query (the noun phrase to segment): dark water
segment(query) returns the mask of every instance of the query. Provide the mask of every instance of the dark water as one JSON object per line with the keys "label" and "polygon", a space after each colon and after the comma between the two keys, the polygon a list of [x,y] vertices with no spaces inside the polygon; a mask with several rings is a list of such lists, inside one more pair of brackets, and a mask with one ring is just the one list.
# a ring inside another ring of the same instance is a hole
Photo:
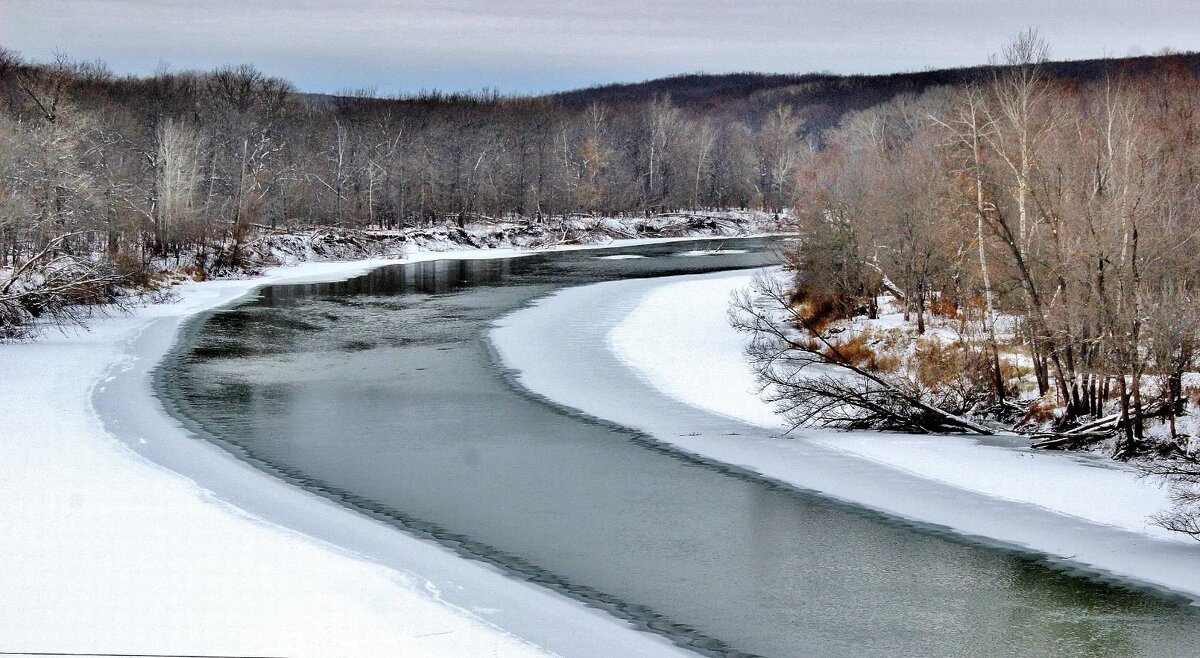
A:
{"label": "dark water", "polygon": [[563,412],[517,390],[493,363],[483,336],[490,321],[558,287],[618,278],[668,275],[753,267],[775,260],[768,241],[751,240],[726,243],[749,253],[690,259],[672,254],[714,245],[682,243],[619,250],[650,257],[636,260],[600,260],[604,252],[571,252],[492,261],[432,262],[386,268],[345,283],[270,287],[256,300],[208,317],[163,372],[162,384],[185,416],[254,462],[304,486],[362,509],[628,618],[707,654],[791,656],[998,656],[1190,656],[1200,651],[1200,616],[1187,604],[1054,571],[1035,559],[923,532],[811,496],[731,475],[655,446],[642,436]]}

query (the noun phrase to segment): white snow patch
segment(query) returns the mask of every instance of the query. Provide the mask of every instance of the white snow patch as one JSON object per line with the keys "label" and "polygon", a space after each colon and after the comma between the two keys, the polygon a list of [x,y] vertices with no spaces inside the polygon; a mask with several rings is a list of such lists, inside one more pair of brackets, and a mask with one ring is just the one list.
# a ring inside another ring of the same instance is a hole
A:
{"label": "white snow patch", "polygon": [[634,254],[618,254],[614,255],[593,257],[600,260],[623,260],[642,259],[647,258],[646,256]]}
{"label": "white snow patch", "polygon": [[848,433],[818,433],[810,438],[815,442],[927,478],[994,497],[1042,507],[1052,511],[1170,540],[1193,542],[1188,536],[1166,530],[1154,524],[1151,516],[1171,508],[1168,489],[1154,480],[1142,478],[1131,468],[1097,456],[1035,451],[1030,449],[986,445],[973,438],[956,436],[924,436]]}
{"label": "white snow patch", "polygon": [[725,310],[731,300],[733,291],[750,286],[752,275],[736,275],[724,278],[683,281],[654,288],[608,335],[608,344],[618,357],[657,388],[683,402],[764,427],[783,429],[783,421],[759,395],[760,387],[743,353],[746,337],[731,329]]}

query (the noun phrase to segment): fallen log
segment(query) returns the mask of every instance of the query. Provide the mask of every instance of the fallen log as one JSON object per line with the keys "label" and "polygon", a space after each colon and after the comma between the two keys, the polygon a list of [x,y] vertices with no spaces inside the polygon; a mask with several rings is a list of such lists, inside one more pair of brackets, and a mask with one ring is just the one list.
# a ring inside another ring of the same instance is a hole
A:
{"label": "fallen log", "polygon": [[1079,450],[1114,436],[1114,432],[1088,432],[1080,433],[1065,432],[1061,433],[1044,432],[1033,434],[1031,448],[1042,450]]}
{"label": "fallen log", "polygon": [[[1121,420],[1121,414],[1117,413],[1084,424],[1067,431],[1066,433],[1073,434],[1085,433],[1100,429],[1116,428],[1119,424]],[[1142,408],[1140,413],[1142,418],[1152,418],[1164,415],[1168,412],[1168,407],[1164,404],[1160,402],[1149,406]]]}

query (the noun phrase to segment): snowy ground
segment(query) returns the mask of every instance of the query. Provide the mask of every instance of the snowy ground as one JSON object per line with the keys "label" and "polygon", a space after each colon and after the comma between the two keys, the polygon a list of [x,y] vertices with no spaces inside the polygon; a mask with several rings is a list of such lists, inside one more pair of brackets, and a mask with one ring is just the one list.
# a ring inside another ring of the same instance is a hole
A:
{"label": "snowy ground", "polygon": [[[393,261],[314,263],[274,270],[256,279],[181,285],[178,301],[96,321],[89,332],[50,334],[33,344],[0,345],[0,652],[325,656],[406,655],[540,655],[548,651],[572,655],[670,655],[679,651],[662,640],[561,596],[517,580],[281,482],[188,435],[151,395],[151,370],[176,340],[182,321],[198,312],[231,302],[268,283],[343,279]],[[422,257],[485,258],[515,254],[493,250]]]}
{"label": "snowy ground", "polygon": [[[1200,598],[1200,544],[1152,525],[1147,517],[1167,507],[1166,492],[1122,466],[1104,459],[1029,451],[997,440],[993,446],[968,438],[802,430],[783,437],[783,427],[757,395],[755,381],[741,354],[746,338],[730,328],[725,315],[732,292],[749,285],[752,274],[726,273],[667,279],[610,282],[561,291],[501,320],[491,335],[499,354],[527,388],[560,404],[642,430],[689,453],[742,468],[774,480],[995,544],[1034,550],[1073,565]],[[681,401],[693,410],[681,414]]]}

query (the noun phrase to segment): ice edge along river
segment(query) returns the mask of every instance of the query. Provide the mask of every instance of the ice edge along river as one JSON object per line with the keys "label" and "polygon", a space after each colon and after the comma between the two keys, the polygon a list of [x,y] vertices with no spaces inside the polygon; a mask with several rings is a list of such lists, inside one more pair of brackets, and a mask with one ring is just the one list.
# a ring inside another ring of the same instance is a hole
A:
{"label": "ice edge along river", "polygon": [[[531,253],[511,249],[417,254],[406,259],[304,264],[270,270],[261,277],[180,285],[174,303],[147,305],[130,314],[95,319],[87,332],[50,333],[38,342],[0,346],[0,556],[0,652],[13,653],[361,656],[544,655],[547,651],[574,656],[686,654],[663,637],[635,630],[630,624],[551,591],[526,582],[288,484],[191,435],[153,394],[153,373],[191,318],[248,297],[264,285],[345,280],[382,266],[427,260],[515,257]],[[672,240],[620,240],[605,247]]]}
{"label": "ice edge along river", "polygon": [[520,385],[555,404],[644,432],[668,445],[699,458],[728,465],[782,485],[815,492],[921,526],[987,544],[1040,554],[1063,568],[1200,600],[1200,542],[1154,527],[1145,517],[1166,505],[1166,493],[1125,469],[1086,458],[985,445],[968,438],[803,431],[781,436],[784,429],[756,394],[753,376],[741,353],[747,339],[730,328],[726,316],[732,291],[749,286],[752,274],[741,272],[606,282],[557,291],[499,320],[489,335],[496,352]]}

